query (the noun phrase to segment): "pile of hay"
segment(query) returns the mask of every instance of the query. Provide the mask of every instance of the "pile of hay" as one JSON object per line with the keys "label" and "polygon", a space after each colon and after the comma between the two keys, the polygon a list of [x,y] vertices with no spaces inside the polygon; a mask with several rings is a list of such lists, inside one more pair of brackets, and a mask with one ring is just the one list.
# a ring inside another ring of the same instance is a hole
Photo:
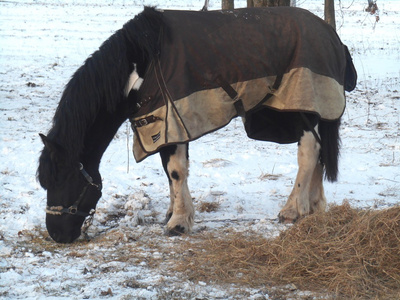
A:
{"label": "pile of hay", "polygon": [[332,206],[325,214],[317,214],[304,218],[274,239],[269,240],[256,235],[244,235],[232,234],[223,238],[207,236],[201,241],[189,241],[182,252],[186,254],[177,268],[188,275],[191,280],[200,280],[208,282],[245,284],[252,286],[271,286],[292,283],[300,289],[330,294],[334,297],[347,298],[369,298],[400,299],[400,206],[380,211],[360,210],[352,209],[348,203],[338,206]]}

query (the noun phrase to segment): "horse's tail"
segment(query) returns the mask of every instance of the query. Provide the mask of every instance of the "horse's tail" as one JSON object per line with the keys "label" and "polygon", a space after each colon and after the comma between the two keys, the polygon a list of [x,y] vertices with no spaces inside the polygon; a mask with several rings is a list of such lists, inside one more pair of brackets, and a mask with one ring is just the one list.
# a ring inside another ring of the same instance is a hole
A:
{"label": "horse's tail", "polygon": [[325,167],[325,177],[328,181],[333,182],[337,180],[338,174],[338,164],[340,148],[341,143],[339,133],[340,119],[333,121],[326,121],[320,120],[318,129],[321,139],[321,160]]}
{"label": "horse's tail", "polygon": [[[338,164],[340,148],[340,140],[339,131],[340,123],[340,119],[333,121],[325,121],[321,120],[319,123],[319,132],[321,139],[321,160],[325,167],[325,177],[328,181],[333,182],[337,180],[338,174]],[[357,79],[357,73],[353,63],[352,58],[348,49],[344,44],[345,55],[346,57],[346,64],[344,86],[345,91],[352,91],[356,87]]]}

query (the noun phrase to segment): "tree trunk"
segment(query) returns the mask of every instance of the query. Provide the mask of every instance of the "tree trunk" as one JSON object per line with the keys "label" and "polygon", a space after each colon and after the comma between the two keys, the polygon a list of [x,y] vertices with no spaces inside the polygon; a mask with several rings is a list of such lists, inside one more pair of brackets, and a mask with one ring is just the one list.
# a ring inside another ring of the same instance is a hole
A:
{"label": "tree trunk", "polygon": [[285,6],[290,6],[290,0],[247,0],[247,7],[266,7]]}
{"label": "tree trunk", "polygon": [[222,10],[230,10],[234,9],[234,0],[222,0]]}
{"label": "tree trunk", "polygon": [[264,2],[267,2],[267,7],[282,6],[290,6],[290,0],[268,0],[266,1],[264,0]]}
{"label": "tree trunk", "polygon": [[323,0],[325,1],[324,4],[325,5],[324,9],[325,21],[330,25],[336,30],[335,13],[334,4],[334,0]]}

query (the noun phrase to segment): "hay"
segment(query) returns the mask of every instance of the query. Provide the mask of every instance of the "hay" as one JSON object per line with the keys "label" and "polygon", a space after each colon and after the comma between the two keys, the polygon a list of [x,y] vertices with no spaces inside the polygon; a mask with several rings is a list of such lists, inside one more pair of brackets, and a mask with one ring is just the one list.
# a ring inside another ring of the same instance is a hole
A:
{"label": "hay", "polygon": [[332,206],[327,213],[312,215],[301,220],[275,238],[269,240],[258,235],[231,234],[223,238],[217,238],[209,235],[200,241],[190,241],[185,245],[184,258],[177,267],[178,271],[186,273],[190,279],[221,283],[247,284],[251,286],[271,286],[292,283],[300,289],[329,294],[333,297],[346,298],[365,298],[398,299],[400,295],[400,206],[380,211],[360,210],[352,209],[348,203],[340,206]]}
{"label": "hay", "polygon": [[202,212],[206,212],[208,213],[217,211],[220,207],[220,204],[216,202],[210,202],[204,201],[199,204],[197,209],[198,209],[199,212],[204,213]]}

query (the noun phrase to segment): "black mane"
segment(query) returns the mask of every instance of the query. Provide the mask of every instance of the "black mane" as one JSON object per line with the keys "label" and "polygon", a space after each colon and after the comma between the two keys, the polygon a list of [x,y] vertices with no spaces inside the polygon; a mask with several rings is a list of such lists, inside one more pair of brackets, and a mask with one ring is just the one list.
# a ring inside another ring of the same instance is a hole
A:
{"label": "black mane", "polygon": [[[48,138],[62,147],[66,155],[65,160],[71,162],[78,160],[82,153],[86,134],[88,130],[95,121],[100,110],[104,109],[108,112],[113,113],[121,102],[125,100],[124,89],[135,63],[141,63],[143,69],[137,71],[144,73],[147,64],[159,51],[159,34],[163,26],[162,13],[151,7],[145,7],[143,12],[125,24],[122,29],[117,31],[100,46],[99,50],[95,51],[74,74],[66,86],[53,119],[53,125],[48,134]],[[42,186],[47,187],[54,178],[54,169],[48,151],[45,146],[39,161],[38,178]]]}

